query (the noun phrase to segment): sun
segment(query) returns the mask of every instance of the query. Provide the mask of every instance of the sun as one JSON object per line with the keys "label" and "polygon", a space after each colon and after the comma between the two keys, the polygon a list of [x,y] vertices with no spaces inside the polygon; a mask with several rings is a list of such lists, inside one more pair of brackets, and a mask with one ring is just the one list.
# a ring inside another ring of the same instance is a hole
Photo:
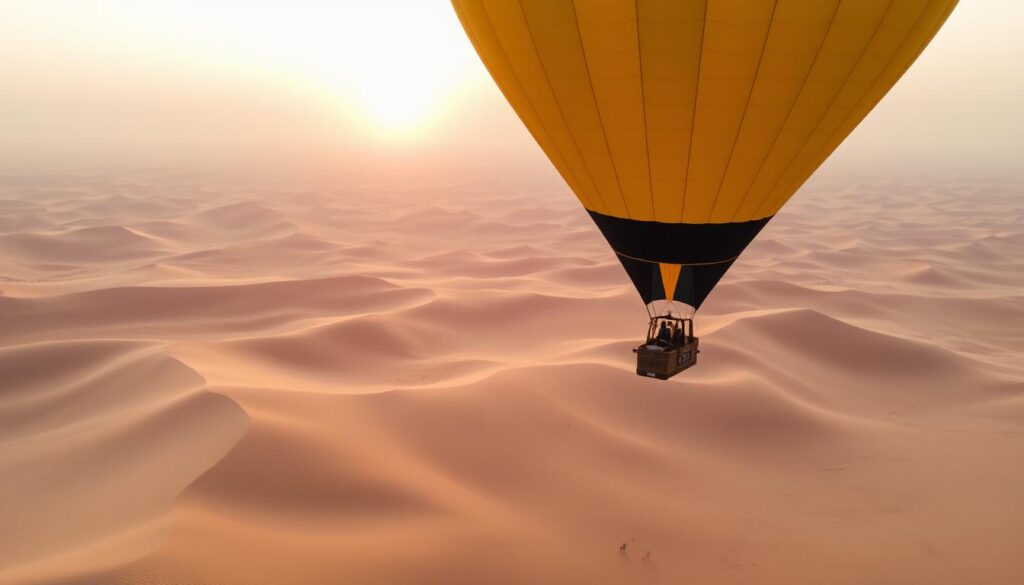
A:
{"label": "sun", "polygon": [[[200,64],[203,68],[264,81],[285,92],[309,91],[308,97],[325,98],[338,105],[343,117],[377,136],[410,137],[430,126],[464,84],[482,75],[482,67],[463,31],[452,6],[445,0],[353,0],[231,3],[200,0],[155,0],[143,3],[114,3],[109,11],[99,12],[69,0],[58,12],[64,20],[53,24],[91,31],[114,47],[122,46],[179,68]],[[40,9],[24,17],[38,20],[40,29],[51,25],[51,9]]]}
{"label": "sun", "polygon": [[347,115],[371,132],[386,137],[409,137],[428,127],[435,117],[444,110],[450,96],[457,92],[461,83],[476,64],[476,58],[459,26],[456,16],[449,3],[414,0],[406,2],[365,2],[339,9],[330,34],[332,49],[324,58],[323,76],[326,81],[335,85],[348,109]]}

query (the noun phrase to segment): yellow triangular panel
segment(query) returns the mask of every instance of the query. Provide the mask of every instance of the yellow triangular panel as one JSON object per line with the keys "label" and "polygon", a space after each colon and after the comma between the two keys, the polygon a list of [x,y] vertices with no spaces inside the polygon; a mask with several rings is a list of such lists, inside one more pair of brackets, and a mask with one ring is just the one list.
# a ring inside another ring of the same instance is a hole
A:
{"label": "yellow triangular panel", "polygon": [[665,293],[666,299],[671,300],[675,291],[680,272],[681,266],[680,264],[672,264],[660,263],[659,266],[664,289]]}

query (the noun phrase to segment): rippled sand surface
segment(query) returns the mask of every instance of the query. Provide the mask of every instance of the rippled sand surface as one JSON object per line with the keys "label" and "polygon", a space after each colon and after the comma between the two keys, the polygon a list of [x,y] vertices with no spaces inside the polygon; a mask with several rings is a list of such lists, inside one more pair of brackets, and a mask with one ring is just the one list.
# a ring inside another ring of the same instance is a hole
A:
{"label": "rippled sand surface", "polygon": [[153,172],[122,175],[6,176],[0,192],[0,583],[131,584],[830,583],[1020,584],[1024,437],[1024,216],[1021,183],[988,177],[824,178],[809,184],[738,261],[697,318],[702,350],[699,365],[666,383],[636,377],[631,349],[645,329],[646,316],[623,271],[578,204],[554,180],[231,180]]}

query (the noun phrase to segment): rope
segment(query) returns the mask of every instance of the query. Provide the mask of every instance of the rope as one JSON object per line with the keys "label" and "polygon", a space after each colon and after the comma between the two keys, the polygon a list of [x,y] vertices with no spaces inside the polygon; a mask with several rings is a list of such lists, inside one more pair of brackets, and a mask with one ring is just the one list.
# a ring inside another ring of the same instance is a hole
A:
{"label": "rope", "polygon": [[720,264],[735,261],[739,256],[734,257],[717,261],[707,262],[691,263],[660,262],[652,260],[635,257],[613,250],[618,256],[637,261],[653,264],[677,264],[681,266],[703,266]]}

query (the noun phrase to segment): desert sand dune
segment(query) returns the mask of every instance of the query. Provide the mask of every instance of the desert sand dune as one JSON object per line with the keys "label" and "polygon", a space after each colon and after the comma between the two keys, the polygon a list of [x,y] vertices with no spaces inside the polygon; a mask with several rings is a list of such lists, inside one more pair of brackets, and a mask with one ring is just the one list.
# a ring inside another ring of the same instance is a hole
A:
{"label": "desert sand dune", "polygon": [[734,266],[697,318],[703,353],[697,367],[666,383],[636,377],[631,349],[643,332],[647,317],[621,268],[574,199],[550,177],[454,177],[393,184],[377,177],[239,181],[154,171],[120,176],[11,176],[0,189],[0,576],[3,584],[570,583],[1016,583],[1024,579],[1019,543],[1024,474],[1015,463],[1024,444],[1024,246],[1019,181],[980,177],[824,177],[807,186]]}
{"label": "desert sand dune", "polygon": [[119,564],[156,549],[167,524],[173,501],[181,490],[218,460],[243,433],[247,423],[245,413],[229,399],[203,390],[203,380],[192,369],[166,356],[150,343],[86,340],[22,345],[0,350],[0,379],[5,381],[0,401],[0,441],[4,472],[0,484],[5,529],[0,537],[0,564],[5,582],[36,582],[43,578]]}

